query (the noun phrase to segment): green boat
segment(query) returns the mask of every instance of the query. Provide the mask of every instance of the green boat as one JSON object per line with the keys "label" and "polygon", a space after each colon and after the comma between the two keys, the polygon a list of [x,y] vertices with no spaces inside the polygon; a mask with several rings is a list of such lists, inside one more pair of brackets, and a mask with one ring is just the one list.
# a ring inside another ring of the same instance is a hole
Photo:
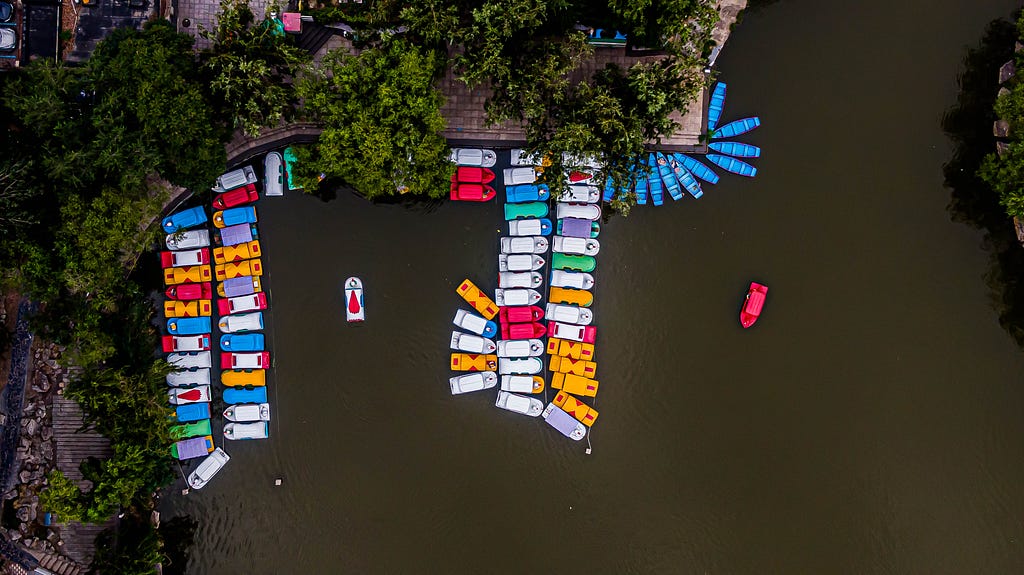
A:
{"label": "green boat", "polygon": [[210,418],[198,421],[189,423],[185,423],[172,426],[170,430],[171,436],[175,440],[199,436],[212,435]]}
{"label": "green boat", "polygon": [[594,257],[582,255],[572,255],[555,252],[551,254],[552,269],[586,272],[590,272],[594,270],[596,266],[596,261]]}
{"label": "green boat", "polygon": [[548,215],[549,211],[548,204],[544,202],[528,202],[530,203],[510,204],[505,204],[505,218],[507,221],[519,219],[532,218],[542,218]]}
{"label": "green boat", "polygon": [[302,189],[295,185],[293,178],[293,168],[297,161],[292,147],[289,146],[285,148],[283,155],[288,189],[293,191]]}

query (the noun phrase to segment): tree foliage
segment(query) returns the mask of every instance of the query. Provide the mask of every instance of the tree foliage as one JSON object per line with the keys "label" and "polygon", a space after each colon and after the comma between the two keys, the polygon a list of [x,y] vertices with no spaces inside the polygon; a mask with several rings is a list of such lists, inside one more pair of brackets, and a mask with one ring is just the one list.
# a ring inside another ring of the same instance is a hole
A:
{"label": "tree foliage", "polygon": [[[995,115],[1009,124],[1009,138],[1001,155],[994,153],[987,155],[982,163],[979,174],[998,194],[1002,205],[1010,216],[1024,219],[1024,59],[1018,54],[1018,71],[1010,81],[1007,92],[998,97],[995,104]],[[1017,19],[1017,32],[1019,40],[1024,40],[1024,14]]]}

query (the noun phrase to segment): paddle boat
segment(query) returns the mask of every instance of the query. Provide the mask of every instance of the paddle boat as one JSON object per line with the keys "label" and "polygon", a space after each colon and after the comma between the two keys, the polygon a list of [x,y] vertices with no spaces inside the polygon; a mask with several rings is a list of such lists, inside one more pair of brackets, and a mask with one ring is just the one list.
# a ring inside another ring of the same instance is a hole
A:
{"label": "paddle boat", "polygon": [[491,182],[495,179],[495,175],[493,171],[487,168],[481,167],[458,167],[451,178],[452,185],[464,183],[471,184],[487,184]]}
{"label": "paddle boat", "polygon": [[219,314],[222,316],[267,309],[267,301],[265,293],[256,293],[248,295],[217,300]]}
{"label": "paddle boat", "polygon": [[535,398],[531,398],[503,391],[499,391],[496,399],[495,406],[504,409],[532,417],[536,417],[542,414],[544,406],[542,402]]}
{"label": "paddle boat", "polygon": [[511,288],[540,288],[543,284],[543,278],[541,274],[537,272],[499,272],[499,279],[498,284],[500,288],[508,289]]}
{"label": "paddle boat", "polygon": [[523,237],[500,237],[500,251],[504,254],[541,254],[546,253],[549,247],[548,239],[541,236],[525,236]]}
{"label": "paddle boat", "polygon": [[528,203],[506,203],[504,206],[504,215],[506,220],[512,220],[538,218],[542,218],[548,215],[549,210],[547,202],[530,202]]}
{"label": "paddle boat", "polygon": [[196,421],[210,418],[210,414],[209,403],[193,403],[176,406],[173,419],[182,422]]}
{"label": "paddle boat", "polygon": [[246,333],[244,334],[228,334],[222,335],[219,341],[220,347],[222,351],[244,351],[248,352],[255,351],[263,351],[265,342],[263,334],[255,333]]}
{"label": "paddle boat", "polygon": [[472,371],[476,372],[493,371],[497,366],[497,356],[493,354],[476,354],[454,353],[450,355],[450,369],[453,371]]}
{"label": "paddle boat", "polygon": [[550,321],[557,321],[565,323],[570,323],[582,325],[589,325],[593,320],[593,313],[590,309],[570,305],[549,303],[546,307],[546,315]]}
{"label": "paddle boat", "polygon": [[[283,155],[287,180],[288,189],[292,191],[302,190],[302,187],[298,185],[295,178],[298,159],[293,148],[289,146],[285,148]],[[320,181],[324,180],[327,174],[321,173],[318,179]]]}
{"label": "paddle boat", "polygon": [[672,157],[681,165],[693,175],[702,180],[710,184],[717,184],[720,178],[713,170],[700,161],[681,153],[675,153]]}
{"label": "paddle boat", "polygon": [[198,229],[168,234],[165,239],[165,244],[167,249],[176,251],[190,249],[205,247],[210,245],[210,240],[209,231],[204,229]]}
{"label": "paddle boat", "polygon": [[493,354],[497,349],[495,342],[490,339],[455,331],[451,334],[450,349],[475,354]]}
{"label": "paddle boat", "polygon": [[593,294],[589,291],[578,289],[571,289],[559,287],[551,287],[549,290],[549,302],[554,303],[563,303],[585,307],[589,307],[593,301]]}
{"label": "paddle boat", "polygon": [[227,404],[263,403],[267,403],[267,387],[262,387],[247,388],[235,387],[225,389],[222,394],[223,400]]}
{"label": "paddle boat", "polygon": [[196,385],[210,385],[210,368],[206,367],[201,368],[197,368],[183,369],[168,373],[165,377],[167,385],[171,387],[188,387]]}
{"label": "paddle boat", "polygon": [[511,185],[506,187],[506,203],[519,203],[541,201],[547,201],[550,197],[550,192],[548,186],[544,184],[523,184],[519,185]]}
{"label": "paddle boat", "polygon": [[551,426],[570,439],[577,441],[582,440],[586,435],[587,428],[583,423],[576,420],[560,408],[551,403],[549,403],[542,413],[543,419]]}
{"label": "paddle boat", "polygon": [[163,353],[197,351],[205,351],[210,349],[210,338],[209,334],[203,334],[192,336],[176,336],[168,335],[161,338]]}
{"label": "paddle boat", "polygon": [[592,326],[583,326],[553,321],[549,321],[548,326],[548,332],[551,337],[566,339],[579,342],[594,343],[596,338],[596,327]]}
{"label": "paddle boat", "polygon": [[190,488],[198,490],[205,486],[227,463],[230,458],[222,449],[217,448],[205,458],[188,477],[187,482]]}
{"label": "paddle boat", "polygon": [[210,189],[217,193],[222,193],[244,186],[255,184],[257,180],[255,172],[251,166],[244,166],[244,167],[227,172],[218,177],[215,186]]}
{"label": "paddle boat", "polygon": [[501,308],[499,316],[501,323],[527,323],[539,321],[544,317],[544,312],[540,307],[534,306],[520,306],[518,307],[505,307]]}
{"label": "paddle boat", "polygon": [[563,165],[573,168],[579,168],[600,169],[602,165],[597,156],[591,154],[587,155],[569,152],[563,152],[562,155]]}
{"label": "paddle boat", "polygon": [[598,240],[573,237],[554,236],[552,245],[553,251],[557,253],[593,256],[597,255],[600,250],[600,244]]}
{"label": "paddle boat", "polygon": [[551,286],[584,290],[588,290],[593,288],[595,284],[594,278],[590,273],[559,270],[552,270],[550,280]]}
{"label": "paddle boat", "polygon": [[[200,457],[205,457],[215,449],[212,435],[205,435],[207,436],[196,437],[180,440],[171,445],[171,456],[179,460],[183,461]],[[195,405],[209,405],[207,404],[192,404]]]}
{"label": "paddle boat", "polygon": [[714,131],[711,136],[711,139],[731,138],[746,133],[760,126],[760,121],[758,117],[748,117],[729,123]]}
{"label": "paddle boat", "polygon": [[269,437],[269,423],[261,421],[260,422],[242,423],[228,423],[224,425],[223,432],[225,439],[234,440],[244,440],[265,439]]}
{"label": "paddle boat", "polygon": [[255,224],[238,224],[220,229],[216,237],[218,245],[226,246],[231,246],[251,242],[259,237],[257,228]]}
{"label": "paddle boat", "polygon": [[514,167],[512,168],[507,168],[503,170],[504,184],[508,186],[512,185],[531,184],[535,182],[537,178],[537,173],[533,167]]}
{"label": "paddle boat", "polygon": [[269,352],[264,351],[260,352],[253,352],[235,353],[221,352],[220,365],[222,369],[253,369],[258,368],[265,369],[270,367],[270,356]]}
{"label": "paddle boat", "polygon": [[164,301],[164,316],[167,318],[186,318],[204,316],[210,316],[212,313],[212,302],[208,300],[182,301],[172,301]]}
{"label": "paddle boat", "polygon": [[472,183],[458,183],[451,186],[450,193],[450,199],[457,201],[466,201],[485,202],[494,199],[497,193],[493,187],[487,185]]}
{"label": "paddle boat", "polygon": [[178,424],[170,427],[170,435],[172,439],[177,440],[199,436],[210,436],[212,432],[209,418],[193,422]]}
{"label": "paddle boat", "polygon": [[545,264],[545,260],[539,256],[535,255],[519,254],[499,254],[498,259],[499,272],[513,272],[532,271],[541,269]]}
{"label": "paddle boat", "polygon": [[569,218],[576,218],[588,220],[598,220],[601,216],[601,208],[595,204],[589,204],[569,203],[557,202],[556,213],[558,219]]}
{"label": "paddle boat", "polygon": [[495,151],[488,149],[455,148],[451,150],[450,157],[451,162],[461,166],[491,167],[495,165],[497,157]]}
{"label": "paddle boat", "polygon": [[708,132],[713,132],[717,125],[723,110],[726,98],[727,88],[725,82],[717,82],[714,87],[709,102],[707,128]]}
{"label": "paddle boat", "polygon": [[168,389],[168,396],[169,402],[173,405],[182,405],[192,403],[208,403],[211,398],[209,385],[200,385],[200,386],[189,388],[180,388],[176,387]]}
{"label": "paddle boat", "polygon": [[612,178],[607,176],[605,185],[603,189],[602,198],[603,201],[609,202],[616,198],[616,196],[621,196],[622,195],[616,187]]}
{"label": "paddle boat", "polygon": [[260,259],[252,259],[226,263],[215,266],[215,279],[220,282],[233,278],[244,277],[263,276],[262,263]]}
{"label": "paddle boat", "polygon": [[549,236],[552,231],[552,225],[550,220],[546,218],[538,219],[514,220],[508,221],[509,234],[512,236]]}
{"label": "paddle boat", "polygon": [[751,282],[740,315],[741,325],[745,328],[751,327],[758,319],[762,311],[766,298],[768,287],[755,282]]}
{"label": "paddle boat", "polygon": [[207,216],[205,210],[201,205],[193,208],[184,210],[170,215],[162,220],[162,224],[163,230],[167,233],[173,233],[179,230],[185,229],[197,226],[207,222]]}
{"label": "paddle boat", "polygon": [[215,228],[224,228],[230,226],[242,224],[255,224],[258,220],[255,206],[245,206],[243,207],[233,208],[226,210],[214,212],[212,220]]}
{"label": "paddle boat", "polygon": [[264,166],[265,170],[264,175],[264,195],[269,197],[274,196],[282,196],[285,183],[284,162],[280,153],[273,151],[265,155]]}
{"label": "paddle boat", "polygon": [[262,292],[262,285],[260,277],[250,276],[242,276],[240,277],[226,279],[225,281],[218,283],[217,292],[220,297],[225,298],[239,297],[256,293]]}
{"label": "paddle boat", "polygon": [[539,166],[545,166],[550,165],[551,162],[538,153],[533,154],[529,154],[523,149],[514,148],[510,150],[510,164],[514,167]]}
{"label": "paddle boat", "polygon": [[501,391],[520,393],[538,394],[543,392],[545,385],[543,377],[535,375],[503,375],[501,378],[501,383],[500,387]]}
{"label": "paddle boat", "polygon": [[707,146],[712,150],[719,153],[735,157],[749,158],[760,157],[761,153],[761,149],[757,146],[738,142],[712,142]]}
{"label": "paddle boat", "polygon": [[596,175],[594,172],[573,170],[567,170],[566,176],[570,184],[584,184],[592,181]]}
{"label": "paddle boat", "polygon": [[169,287],[165,290],[165,294],[169,299],[182,301],[201,300],[210,300],[212,296],[211,286],[210,282],[201,282],[199,283],[177,285]]}
{"label": "paddle boat", "polygon": [[259,403],[257,404],[238,404],[228,406],[223,412],[223,416],[227,421],[244,423],[245,422],[268,421],[271,419],[269,403]]}
{"label": "paddle boat", "polygon": [[754,166],[740,160],[727,156],[709,153],[705,156],[709,161],[732,173],[747,177],[752,177],[756,176],[757,170]]}
{"label": "paddle boat", "polygon": [[600,233],[600,224],[596,221],[574,218],[557,219],[557,228],[556,233],[561,236],[583,238],[597,238]]}
{"label": "paddle boat", "polygon": [[577,255],[572,255],[556,252],[552,254],[552,269],[557,270],[567,270],[581,272],[592,272],[596,267],[596,260],[593,256]]}
{"label": "paddle boat", "polygon": [[676,178],[683,187],[690,195],[696,199],[700,198],[703,194],[701,186],[694,176],[679,163],[672,159],[671,163]]}
{"label": "paddle boat", "polygon": [[199,351],[197,352],[180,352],[168,354],[166,360],[168,364],[178,369],[203,368],[211,368],[211,351]]}
{"label": "paddle boat", "polygon": [[[522,339],[498,340],[497,345],[497,354],[499,358],[504,357],[537,357],[543,354],[545,350],[543,340],[532,338],[530,339]],[[518,325],[532,325],[530,324],[515,324]]]}
{"label": "paddle boat", "polygon": [[219,210],[223,210],[257,201],[258,195],[255,185],[251,184],[223,193],[216,197],[212,203],[213,207]]}
{"label": "paddle boat", "polygon": [[492,319],[498,312],[498,306],[481,290],[472,282],[466,278],[456,289],[456,293],[459,295],[478,312],[488,320]]}
{"label": "paddle boat", "polygon": [[557,200],[561,202],[586,203],[595,203],[601,200],[601,194],[599,189],[595,186],[589,185],[574,184],[566,187]]}
{"label": "paddle boat", "polygon": [[551,355],[556,355],[564,357],[569,357],[574,359],[593,360],[595,347],[593,344],[572,341],[555,338],[549,338],[547,348],[547,353]]}
{"label": "paddle boat", "polygon": [[498,328],[495,322],[487,320],[480,316],[460,309],[456,313],[453,322],[455,325],[474,334],[487,338],[493,338],[498,332]]}
{"label": "paddle boat", "polygon": [[210,263],[209,256],[209,250],[206,248],[199,248],[199,249],[179,251],[164,251],[160,252],[161,268],[197,266]]}
{"label": "paddle boat", "polygon": [[185,283],[198,283],[209,282],[211,279],[211,270],[209,265],[199,265],[201,266],[183,267],[175,267],[164,269],[164,283],[169,286]]}
{"label": "paddle boat", "polygon": [[221,371],[221,383],[228,387],[261,387],[266,385],[266,369],[233,369]]}
{"label": "paddle boat", "polygon": [[502,289],[500,288],[495,290],[495,300],[499,307],[512,306],[525,306],[534,304],[540,301],[543,297],[536,290],[530,289]]}
{"label": "paddle boat", "polygon": [[658,170],[658,174],[670,196],[677,201],[681,199],[683,195],[671,166],[667,158],[662,154],[657,154],[656,159]]}
{"label": "paddle boat", "polygon": [[346,318],[349,323],[361,322],[365,320],[365,315],[363,291],[363,286],[360,278],[352,276],[346,279],[344,284]]}
{"label": "paddle boat", "polygon": [[591,379],[596,375],[596,362],[585,360],[578,360],[562,356],[552,355],[549,361],[549,369],[553,372],[557,373],[570,374]]}
{"label": "paddle boat", "polygon": [[452,395],[468,393],[493,388],[498,384],[498,375],[493,371],[482,371],[451,377],[449,380]]}
{"label": "paddle boat", "polygon": [[226,316],[219,319],[218,326],[220,330],[225,333],[236,333],[261,330],[264,329],[263,317],[261,312],[250,313]]}
{"label": "paddle boat", "polygon": [[[217,264],[222,264],[255,258],[259,258],[262,254],[261,246],[257,239],[252,241],[230,246],[217,247],[213,249],[214,261]],[[242,275],[262,275],[260,274],[239,274]]]}
{"label": "paddle boat", "polygon": [[519,374],[530,375],[537,374],[544,370],[544,366],[543,361],[536,357],[516,358],[502,358],[498,357],[498,374],[503,375]]}
{"label": "paddle boat", "polygon": [[556,395],[552,402],[555,406],[559,407],[582,423],[588,427],[592,426],[598,416],[598,411],[580,401],[564,390],[560,390]]}
{"label": "paddle boat", "polygon": [[501,335],[503,339],[510,340],[530,340],[544,336],[546,332],[545,325],[538,323],[532,322],[530,323],[503,323],[501,326]]}

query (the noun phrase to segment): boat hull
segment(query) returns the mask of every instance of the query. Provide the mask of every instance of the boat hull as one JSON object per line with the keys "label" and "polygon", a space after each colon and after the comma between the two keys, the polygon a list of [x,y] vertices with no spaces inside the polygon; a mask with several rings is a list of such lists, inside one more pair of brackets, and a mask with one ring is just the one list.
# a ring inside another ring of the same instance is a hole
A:
{"label": "boat hull", "polygon": [[768,287],[756,282],[751,282],[740,313],[740,320],[741,324],[745,329],[753,326],[761,314],[766,298]]}
{"label": "boat hull", "polygon": [[348,277],[345,282],[345,298],[346,318],[349,323],[363,322],[365,319],[365,314],[363,298],[363,286],[361,280],[356,277]]}

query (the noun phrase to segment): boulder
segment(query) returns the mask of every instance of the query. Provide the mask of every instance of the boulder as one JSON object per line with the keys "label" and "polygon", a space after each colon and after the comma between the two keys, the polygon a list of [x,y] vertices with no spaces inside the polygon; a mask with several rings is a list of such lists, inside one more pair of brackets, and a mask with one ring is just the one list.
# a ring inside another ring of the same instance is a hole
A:
{"label": "boulder", "polygon": [[27,523],[30,521],[31,513],[31,509],[26,506],[22,506],[17,509],[15,514],[18,520],[23,523]]}
{"label": "boulder", "polygon": [[52,439],[53,435],[53,431],[51,426],[43,426],[40,432],[40,440],[43,442],[48,442]]}
{"label": "boulder", "polygon": [[1004,138],[1008,137],[1010,128],[1009,123],[1005,120],[1000,119],[993,123],[993,135],[998,138]]}
{"label": "boulder", "polygon": [[31,472],[27,469],[22,469],[18,474],[19,482],[23,484],[27,484],[31,479]]}
{"label": "boulder", "polygon": [[1014,62],[1012,60],[1005,63],[1000,67],[999,72],[999,84],[1003,84],[1015,76],[1016,71]]}
{"label": "boulder", "polygon": [[1011,93],[1009,89],[1005,87],[1001,87],[998,91],[997,94],[997,98],[1001,98],[1006,96],[1010,94]]}
{"label": "boulder", "polygon": [[39,424],[35,419],[30,419],[25,426],[25,433],[31,437],[35,435],[38,430]]}

